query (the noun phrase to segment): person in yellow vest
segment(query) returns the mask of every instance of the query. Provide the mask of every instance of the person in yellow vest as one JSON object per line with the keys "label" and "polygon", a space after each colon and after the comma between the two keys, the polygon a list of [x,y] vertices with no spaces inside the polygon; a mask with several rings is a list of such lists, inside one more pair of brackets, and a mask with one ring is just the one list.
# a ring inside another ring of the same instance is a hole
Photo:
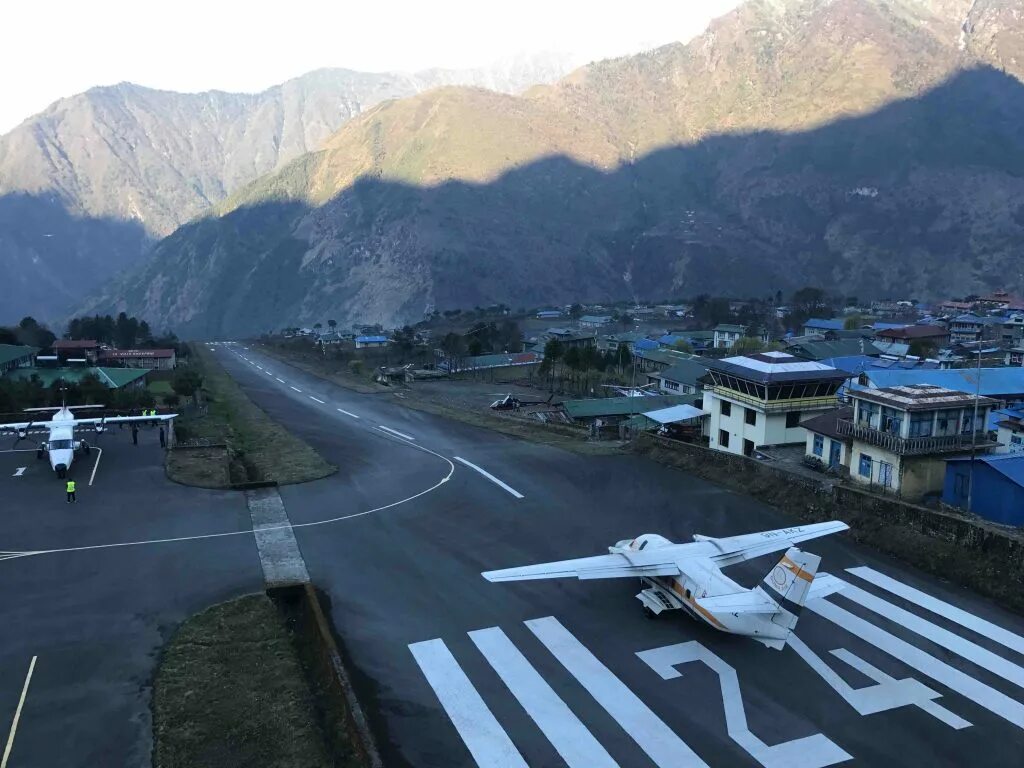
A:
{"label": "person in yellow vest", "polygon": [[76,502],[76,484],[74,480],[68,480],[66,484],[67,498],[67,503],[71,503]]}

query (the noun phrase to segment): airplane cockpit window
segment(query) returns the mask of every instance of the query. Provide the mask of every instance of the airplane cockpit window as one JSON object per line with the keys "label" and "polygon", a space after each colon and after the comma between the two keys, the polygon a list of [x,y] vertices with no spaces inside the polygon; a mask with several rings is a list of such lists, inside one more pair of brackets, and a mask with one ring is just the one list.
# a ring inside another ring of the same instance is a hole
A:
{"label": "airplane cockpit window", "polygon": [[71,449],[73,447],[71,439],[61,439],[59,440],[51,440],[48,445],[49,449],[52,450]]}
{"label": "airplane cockpit window", "polygon": [[650,541],[645,539],[640,545],[638,549],[638,550],[642,550],[646,547],[649,542]]}

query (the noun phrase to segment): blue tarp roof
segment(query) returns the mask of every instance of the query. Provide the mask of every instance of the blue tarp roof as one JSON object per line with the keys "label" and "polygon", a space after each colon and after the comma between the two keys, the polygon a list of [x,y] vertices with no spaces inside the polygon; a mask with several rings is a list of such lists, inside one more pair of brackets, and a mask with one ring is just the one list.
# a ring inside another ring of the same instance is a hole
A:
{"label": "blue tarp roof", "polygon": [[871,328],[877,331],[882,330],[900,329],[908,327],[909,323],[875,322],[871,324]]}
{"label": "blue tarp roof", "polygon": [[[977,368],[964,368],[962,369],[919,369],[909,370],[895,369],[866,371],[872,383],[879,388],[913,384],[926,384],[963,392],[974,393],[977,387]],[[998,397],[1024,394],[1024,367],[981,368],[980,392],[981,396]]]}
{"label": "blue tarp roof", "polygon": [[840,319],[832,319],[810,318],[803,325],[803,327],[817,328],[825,330],[842,330],[844,326],[844,321]]}
{"label": "blue tarp roof", "polygon": [[656,341],[644,338],[636,341],[633,346],[637,350],[651,350],[659,348],[658,342]]}
{"label": "blue tarp roof", "polygon": [[[1024,487],[1024,455],[1016,454],[997,454],[999,455],[979,456],[976,460],[984,463],[1005,476],[1016,484]],[[946,460],[948,462],[963,462],[972,461],[969,457]]]}
{"label": "blue tarp roof", "polygon": [[386,342],[389,338],[385,336],[358,336],[354,341],[364,343],[382,342]]}

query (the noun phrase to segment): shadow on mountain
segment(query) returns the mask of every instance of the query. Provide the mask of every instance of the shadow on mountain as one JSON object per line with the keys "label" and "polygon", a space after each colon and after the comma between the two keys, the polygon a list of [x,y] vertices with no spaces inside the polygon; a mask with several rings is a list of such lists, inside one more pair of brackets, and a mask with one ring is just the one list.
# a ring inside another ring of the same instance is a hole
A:
{"label": "shadow on mountain", "polygon": [[70,213],[56,195],[38,196],[23,194],[0,195],[0,274],[4,277],[0,290],[0,323],[14,322],[29,314],[42,321],[60,322],[71,309],[110,278],[138,265],[143,254],[151,245],[151,241],[139,223],[106,218],[81,217]]}
{"label": "shadow on mountain", "polygon": [[103,309],[128,308],[194,336],[243,334],[326,318],[390,324],[420,319],[425,311],[503,302],[515,307],[627,298],[648,300],[706,292],[761,296],[814,283],[844,295],[936,297],[998,288],[1024,293],[1024,133],[1024,85],[999,71],[983,68],[963,72],[918,98],[892,103],[877,111],[797,133],[765,132],[711,137],[694,144],[660,149],[607,173],[557,156],[511,170],[487,185],[452,182],[426,188],[366,177],[316,209],[296,202],[265,202],[186,225],[158,244],[152,264],[123,288],[122,300]]}

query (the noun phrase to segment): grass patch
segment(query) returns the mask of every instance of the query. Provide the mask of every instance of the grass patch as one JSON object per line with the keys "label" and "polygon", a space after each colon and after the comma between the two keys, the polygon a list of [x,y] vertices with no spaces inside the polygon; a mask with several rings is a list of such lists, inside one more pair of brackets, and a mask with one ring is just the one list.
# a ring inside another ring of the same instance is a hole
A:
{"label": "grass patch", "polygon": [[238,768],[253,766],[264,768],[325,768],[336,765],[329,754],[311,693],[292,637],[275,605],[262,593],[215,605],[184,622],[165,649],[154,683],[154,768]]}
{"label": "grass patch", "polygon": [[147,385],[148,390],[155,396],[162,397],[172,395],[174,394],[170,380],[157,380],[155,381],[149,381]]}
{"label": "grass patch", "polygon": [[[206,410],[184,408],[176,426],[179,441],[228,446],[220,459],[221,467],[226,466],[228,482],[275,481],[280,484],[300,483],[325,477],[336,471],[335,467],[326,461],[311,447],[275,422],[250,400],[209,351],[200,344],[191,345],[191,364],[198,367],[203,377],[202,399]],[[168,461],[168,473],[172,479],[187,484],[211,488],[210,482],[221,475],[209,467],[203,467],[203,455],[189,456],[184,454],[197,453],[196,449],[175,449]]]}

